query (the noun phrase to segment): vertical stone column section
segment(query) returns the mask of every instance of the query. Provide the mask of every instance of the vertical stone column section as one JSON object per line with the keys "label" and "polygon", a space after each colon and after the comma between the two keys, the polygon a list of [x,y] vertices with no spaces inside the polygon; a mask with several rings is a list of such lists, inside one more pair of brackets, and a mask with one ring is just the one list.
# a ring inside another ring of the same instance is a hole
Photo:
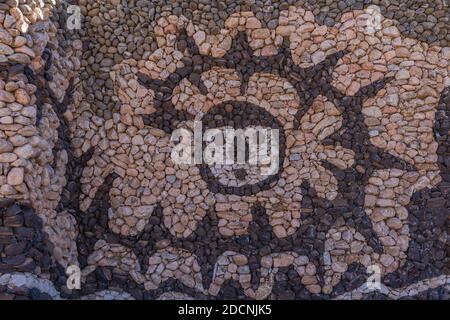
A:
{"label": "vertical stone column section", "polygon": [[55,209],[59,203],[62,190],[66,183],[65,173],[68,155],[65,149],[60,147],[58,130],[62,123],[59,114],[67,88],[75,70],[79,66],[72,50],[61,47],[58,42],[58,33],[64,33],[51,21],[56,7],[65,8],[60,1],[45,1],[28,0],[25,5],[16,0],[10,0],[0,4],[0,187],[0,199],[12,199],[19,204],[30,206],[39,215],[43,222],[43,228],[54,245],[53,253],[57,261],[64,265],[76,263],[75,232],[73,217],[66,213],[57,213]]}

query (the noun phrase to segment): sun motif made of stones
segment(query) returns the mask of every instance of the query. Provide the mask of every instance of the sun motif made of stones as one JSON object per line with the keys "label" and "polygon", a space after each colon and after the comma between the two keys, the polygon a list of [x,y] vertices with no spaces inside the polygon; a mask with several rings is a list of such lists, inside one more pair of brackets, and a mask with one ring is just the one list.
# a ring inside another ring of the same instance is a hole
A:
{"label": "sun motif made of stones", "polygon": [[[81,146],[83,153],[94,147],[94,154],[83,171],[81,209],[87,211],[86,220],[97,210],[91,202],[108,189],[107,199],[102,199],[110,204],[108,226],[124,242],[111,247],[102,239],[105,217],[101,216],[102,228],[96,235],[86,271],[91,273],[96,267],[123,264],[122,271],[134,270],[130,275],[147,290],[156,289],[166,279],[173,277],[192,288],[199,284],[175,272],[173,264],[166,268],[157,255],[167,253],[175,260],[184,258],[174,252],[188,251],[194,260],[198,258],[202,277],[209,278],[215,261],[209,293],[215,296],[226,278],[238,280],[245,290],[250,289],[250,272],[240,267],[248,264],[248,256],[261,257],[261,281],[270,284],[257,293],[245,292],[248,297],[267,297],[278,266],[293,266],[310,292],[330,294],[352,263],[380,266],[382,275],[396,270],[404,262],[409,241],[407,205],[413,192],[436,183],[438,177],[431,126],[434,115],[431,109],[438,91],[442,89],[446,66],[439,57],[447,57],[450,52],[434,48],[424,49],[418,42],[403,37],[390,20],[383,21],[382,29],[374,36],[359,26],[362,12],[347,13],[337,26],[329,28],[315,23],[313,13],[296,6],[280,13],[279,26],[270,32],[250,11],[231,14],[219,35],[208,35],[186,18],[172,15],[161,18],[154,27],[157,50],[144,54],[142,60],[125,60],[111,68],[111,79],[115,89],[115,107],[103,118],[93,117],[90,122],[89,141]],[[204,128],[245,127],[258,125],[280,130],[280,170],[271,176],[255,178],[250,167],[210,167],[202,165],[178,165],[173,162],[171,134],[178,128],[193,130],[194,121],[201,121]],[[322,230],[311,257],[297,256],[304,249],[299,241],[310,236],[303,229],[312,222]],[[204,247],[214,246],[215,241],[209,241],[208,233],[231,245],[232,252],[221,246],[206,262],[200,259]],[[228,264],[222,257],[239,255],[237,273],[226,271]],[[268,239],[266,251],[246,241],[250,239]],[[154,227],[162,230],[154,240],[146,234]],[[131,244],[140,242],[144,239],[144,255]],[[146,268],[146,255],[150,255],[148,272],[142,276],[139,268]],[[410,59],[420,61],[418,67],[412,66]],[[258,238],[258,230],[262,231],[267,227],[263,237]],[[89,121],[80,120],[80,126],[86,127]],[[87,131],[80,129],[78,138]],[[412,95],[417,90],[419,99]]]}
{"label": "sun motif made of stones", "polygon": [[[300,225],[302,193],[301,186],[305,181],[316,190],[318,196],[332,200],[338,195],[337,178],[321,164],[326,161],[343,170],[353,165],[354,151],[338,146],[325,146],[320,142],[342,128],[341,112],[323,95],[316,96],[308,107],[301,104],[299,89],[280,75],[265,72],[274,63],[282,63],[287,54],[285,48],[276,55],[261,59],[254,57],[244,34],[238,36],[227,56],[232,56],[234,47],[247,47],[248,57],[239,57],[245,62],[234,69],[226,68],[226,61],[203,59],[193,41],[182,30],[172,44],[157,50],[144,61],[127,60],[113,68],[112,76],[121,105],[119,111],[113,114],[113,119],[104,122],[103,136],[82,174],[81,210],[86,210],[106,177],[113,172],[117,175],[110,190],[109,226],[112,231],[123,236],[134,236],[143,230],[157,205],[162,205],[165,225],[174,236],[185,238],[191,234],[209,210],[215,210],[219,220],[219,232],[226,237],[244,235],[252,218],[250,209],[257,204],[265,208],[276,236],[282,238],[292,235]],[[280,131],[280,168],[274,176],[252,184],[239,174],[244,168],[220,168],[221,173],[231,169],[233,178],[211,179],[217,168],[178,164],[170,158],[174,144],[171,140],[171,131],[177,128],[193,129],[194,120],[202,121],[205,127],[218,127],[224,122],[238,128],[264,123],[263,127],[272,127],[275,123]],[[247,68],[251,61],[257,61],[252,70]],[[173,63],[166,65],[167,57],[173,57]]]}

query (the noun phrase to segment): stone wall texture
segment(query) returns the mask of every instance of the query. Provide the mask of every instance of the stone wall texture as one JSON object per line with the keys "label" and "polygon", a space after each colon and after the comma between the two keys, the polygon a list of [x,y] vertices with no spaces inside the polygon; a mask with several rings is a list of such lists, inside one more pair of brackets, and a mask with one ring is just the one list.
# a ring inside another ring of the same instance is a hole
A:
{"label": "stone wall texture", "polygon": [[[265,1],[249,0],[2,0],[0,7],[0,300],[42,299],[258,299],[449,299],[450,141],[450,3],[446,0],[340,0]],[[175,130],[193,131],[197,122],[205,129],[240,129],[260,127],[279,130],[280,151],[277,172],[262,177],[252,164],[225,165],[179,164],[171,156],[176,144],[171,137]],[[67,267],[80,269],[81,289],[69,288]],[[382,287],[374,291],[366,286],[372,269],[378,271]],[[80,12],[80,28],[73,29],[67,22]]]}

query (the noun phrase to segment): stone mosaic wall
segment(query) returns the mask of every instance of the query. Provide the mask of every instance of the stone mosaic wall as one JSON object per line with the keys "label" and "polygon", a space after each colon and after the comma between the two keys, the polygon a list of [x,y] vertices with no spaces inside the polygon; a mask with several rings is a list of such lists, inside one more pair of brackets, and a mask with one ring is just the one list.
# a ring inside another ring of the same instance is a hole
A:
{"label": "stone mosaic wall", "polygon": [[[444,299],[449,299],[448,240],[450,201],[450,84],[449,7],[445,1],[238,1],[6,0],[0,5],[0,299]],[[251,165],[189,165],[176,163],[170,155],[175,147],[170,135],[177,129],[194,130],[194,122],[201,122],[204,129],[262,127],[280,130],[279,171],[262,178]],[[66,268],[77,265],[81,271],[81,290],[68,289]],[[71,4],[80,9],[82,21],[79,31],[66,28]],[[367,290],[368,267],[380,270],[381,291]],[[377,5],[381,15],[370,16],[372,5]]]}

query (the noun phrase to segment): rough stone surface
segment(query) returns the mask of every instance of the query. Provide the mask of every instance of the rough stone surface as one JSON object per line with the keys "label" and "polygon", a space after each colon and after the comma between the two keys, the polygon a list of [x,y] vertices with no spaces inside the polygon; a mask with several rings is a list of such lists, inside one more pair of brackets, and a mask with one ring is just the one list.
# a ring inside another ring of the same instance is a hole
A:
{"label": "rough stone surface", "polygon": [[[45,299],[449,299],[448,227],[450,208],[450,83],[449,10],[444,1],[255,1],[128,1],[50,1],[29,0],[0,3],[0,300]],[[177,145],[171,137],[177,128],[190,132],[199,121],[203,129],[277,129],[279,146],[276,169],[266,174],[245,155],[244,163],[220,165],[176,162],[172,154]],[[77,2],[84,26],[79,30],[67,30],[67,5]],[[66,285],[68,265],[81,268],[81,290],[69,290]],[[363,286],[374,266],[381,273],[382,291],[372,293]]]}

